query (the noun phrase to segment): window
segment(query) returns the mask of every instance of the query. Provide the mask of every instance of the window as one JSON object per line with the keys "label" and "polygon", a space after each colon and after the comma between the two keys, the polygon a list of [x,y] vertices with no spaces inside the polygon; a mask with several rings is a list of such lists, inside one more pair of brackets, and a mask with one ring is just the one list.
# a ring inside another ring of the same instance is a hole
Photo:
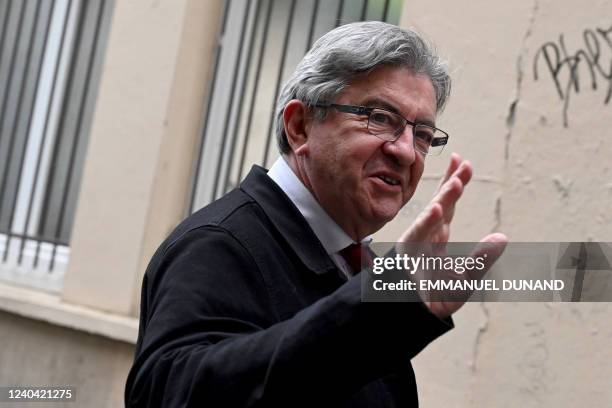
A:
{"label": "window", "polygon": [[112,4],[111,0],[8,0],[0,3],[0,131],[0,278],[51,291],[60,290],[64,270],[68,260],[70,235],[76,204],[106,36],[109,27]]}

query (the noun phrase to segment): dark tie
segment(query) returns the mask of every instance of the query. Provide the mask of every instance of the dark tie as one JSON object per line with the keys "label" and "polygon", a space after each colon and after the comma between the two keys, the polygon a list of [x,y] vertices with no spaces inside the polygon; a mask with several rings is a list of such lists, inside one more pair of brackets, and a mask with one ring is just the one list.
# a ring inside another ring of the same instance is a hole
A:
{"label": "dark tie", "polygon": [[367,245],[359,243],[354,243],[342,249],[339,253],[345,260],[349,266],[352,271],[354,275],[360,272],[362,268],[362,264],[365,267],[371,266],[373,263],[373,259],[371,251]]}

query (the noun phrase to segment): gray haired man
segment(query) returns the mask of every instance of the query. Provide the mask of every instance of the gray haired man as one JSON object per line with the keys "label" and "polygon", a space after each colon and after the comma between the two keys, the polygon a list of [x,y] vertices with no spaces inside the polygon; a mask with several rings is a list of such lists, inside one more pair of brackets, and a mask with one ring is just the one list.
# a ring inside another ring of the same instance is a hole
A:
{"label": "gray haired man", "polygon": [[[371,235],[393,219],[414,193],[423,172],[426,158],[439,152],[448,140],[448,135],[434,124],[450,93],[450,80],[445,66],[417,33],[377,21],[343,25],[320,38],[306,55],[284,87],[277,106],[277,136],[281,156],[269,171],[255,166],[238,188],[184,220],[159,248],[148,267],[143,284],[140,330],[136,358],[126,386],[126,405],[132,407],[299,407],[304,406],[365,407],[418,406],[415,377],[409,360],[453,325],[449,316],[462,306],[460,302],[361,303],[359,251],[371,240]],[[454,153],[434,199],[398,241],[447,242],[455,205],[472,174],[471,165]],[[504,243],[506,238],[501,234],[491,234],[482,241]]]}

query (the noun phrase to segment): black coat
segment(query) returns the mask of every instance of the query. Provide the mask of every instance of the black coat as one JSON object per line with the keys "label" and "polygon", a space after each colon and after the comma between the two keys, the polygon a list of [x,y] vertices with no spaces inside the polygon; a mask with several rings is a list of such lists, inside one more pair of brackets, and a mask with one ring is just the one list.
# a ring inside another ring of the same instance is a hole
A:
{"label": "black coat", "polygon": [[158,249],[147,268],[142,289],[140,327],[135,360],[127,381],[125,394],[127,407],[324,407],[412,407],[418,405],[416,385],[410,360],[429,343],[452,327],[452,322],[439,320],[421,303],[361,303],[360,274],[345,281],[297,208],[261,167],[254,167],[240,187],[184,220]]}

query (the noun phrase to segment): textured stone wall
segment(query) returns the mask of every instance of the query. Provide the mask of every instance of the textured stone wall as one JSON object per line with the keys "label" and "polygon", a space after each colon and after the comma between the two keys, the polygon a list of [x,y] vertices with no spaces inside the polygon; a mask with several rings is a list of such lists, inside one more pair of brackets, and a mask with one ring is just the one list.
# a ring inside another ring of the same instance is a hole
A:
{"label": "textured stone wall", "polygon": [[21,317],[0,311],[0,333],[2,333],[2,346],[0,350],[0,385],[5,386],[70,386],[76,390],[76,401],[70,402],[7,404],[5,406],[37,406],[105,408],[123,406],[123,393],[125,381],[133,358],[133,345],[131,345]]}
{"label": "textured stone wall", "polygon": [[[424,31],[450,63],[454,82],[450,103],[437,123],[451,134],[447,155],[427,161],[424,183],[398,219],[376,238],[392,240],[428,201],[451,151],[457,151],[474,163],[475,175],[459,205],[451,239],[473,241],[494,230],[503,231],[514,241],[612,241],[612,106],[608,101],[612,72],[612,1],[577,2],[564,0],[477,1],[407,0],[401,25]],[[433,344],[414,360],[422,403],[426,407],[539,407],[612,406],[612,306],[607,303],[564,304],[560,303],[472,303],[456,314],[456,329]]]}

